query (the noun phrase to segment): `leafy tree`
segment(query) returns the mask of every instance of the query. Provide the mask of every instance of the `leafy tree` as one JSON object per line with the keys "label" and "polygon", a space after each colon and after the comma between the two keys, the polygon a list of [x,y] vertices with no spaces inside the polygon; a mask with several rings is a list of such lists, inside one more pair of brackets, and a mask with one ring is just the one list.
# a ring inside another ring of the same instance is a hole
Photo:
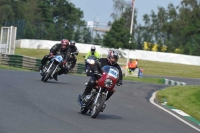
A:
{"label": "leafy tree", "polygon": [[98,45],[102,45],[102,39],[101,35],[97,33],[94,39],[94,44]]}
{"label": "leafy tree", "polygon": [[83,33],[83,42],[86,43],[92,43],[92,34],[89,28],[84,28],[82,35]]}
{"label": "leafy tree", "polygon": [[74,40],[77,42],[81,42],[81,31],[79,26],[74,33],[73,37],[73,41]]}
{"label": "leafy tree", "polygon": [[[129,45],[130,35],[129,30],[125,28],[124,27],[124,20],[122,17],[121,19],[114,21],[109,32],[106,32],[106,33],[103,40],[103,46],[113,48],[128,48],[133,49],[135,48],[134,45]],[[133,41],[134,40],[130,41],[133,42]]]}
{"label": "leafy tree", "polygon": [[24,21],[20,25],[20,23],[15,24],[15,26],[24,25],[24,30],[23,28],[19,28],[19,29],[23,29],[23,36],[24,38],[35,39],[33,38],[39,39],[60,40],[60,39],[65,38],[72,39],[75,31],[77,27],[84,26],[85,22],[85,21],[81,20],[83,17],[83,13],[80,9],[75,7],[75,5],[67,0],[13,0],[1,0],[0,3],[0,11],[4,14],[0,15],[0,25],[4,25],[4,21],[9,22],[12,20],[16,20],[12,22],[14,23],[5,23],[12,25],[17,22],[20,22],[22,19],[25,20],[25,24]]}
{"label": "leafy tree", "polygon": [[13,6],[9,5],[9,1],[5,0],[1,0],[0,3],[0,13],[1,11],[0,18],[0,25],[3,25],[5,21],[9,19],[12,20],[14,19],[14,14],[12,8],[12,7]]}

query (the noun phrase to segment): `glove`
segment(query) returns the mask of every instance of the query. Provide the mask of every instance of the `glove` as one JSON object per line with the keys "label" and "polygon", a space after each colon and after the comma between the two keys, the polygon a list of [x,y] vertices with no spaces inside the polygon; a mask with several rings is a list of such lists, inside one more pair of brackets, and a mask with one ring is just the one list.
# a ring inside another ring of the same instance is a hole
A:
{"label": "glove", "polygon": [[53,53],[48,54],[51,56],[53,56]]}
{"label": "glove", "polygon": [[63,60],[63,64],[66,64],[66,60]]}
{"label": "glove", "polygon": [[117,82],[117,86],[121,86],[122,84],[122,80],[120,80]]}

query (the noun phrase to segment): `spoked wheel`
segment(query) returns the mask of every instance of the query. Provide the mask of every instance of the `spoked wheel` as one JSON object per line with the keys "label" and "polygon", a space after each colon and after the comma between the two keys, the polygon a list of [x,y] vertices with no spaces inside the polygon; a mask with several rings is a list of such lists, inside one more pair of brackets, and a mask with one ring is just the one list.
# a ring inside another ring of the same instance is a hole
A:
{"label": "spoked wheel", "polygon": [[43,78],[43,82],[47,82],[47,81],[51,76],[51,75],[55,69],[56,67],[56,65],[54,63],[47,74],[46,73],[44,80]]}
{"label": "spoked wheel", "polygon": [[91,114],[91,118],[96,118],[100,112],[102,107],[103,107],[104,102],[106,99],[105,95],[101,95],[98,99],[96,104],[93,105],[92,113]]}

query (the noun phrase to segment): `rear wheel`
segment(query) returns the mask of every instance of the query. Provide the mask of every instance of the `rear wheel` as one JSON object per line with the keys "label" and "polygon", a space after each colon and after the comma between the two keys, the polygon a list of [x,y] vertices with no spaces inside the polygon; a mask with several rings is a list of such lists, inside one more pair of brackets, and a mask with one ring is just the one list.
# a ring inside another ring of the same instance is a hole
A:
{"label": "rear wheel", "polygon": [[53,64],[50,69],[48,73],[47,72],[43,80],[45,82],[50,78],[53,72],[56,68],[56,66],[57,65]]}
{"label": "rear wheel", "polygon": [[104,102],[106,99],[105,95],[101,95],[98,99],[97,102],[93,107],[91,115],[91,118],[96,118],[99,113],[100,113],[101,109],[103,106]]}

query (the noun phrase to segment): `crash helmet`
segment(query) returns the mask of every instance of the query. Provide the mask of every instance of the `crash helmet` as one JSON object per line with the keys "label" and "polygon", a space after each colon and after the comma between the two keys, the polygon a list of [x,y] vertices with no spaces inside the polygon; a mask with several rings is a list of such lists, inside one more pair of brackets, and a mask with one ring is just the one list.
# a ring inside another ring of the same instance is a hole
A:
{"label": "crash helmet", "polygon": [[97,47],[93,46],[92,45],[91,50],[92,55],[94,55],[96,48]]}
{"label": "crash helmet", "polygon": [[118,52],[114,50],[110,50],[108,53],[107,58],[110,64],[113,65],[117,63],[119,56]]}
{"label": "crash helmet", "polygon": [[66,39],[62,39],[61,42],[62,45],[61,48],[63,50],[67,49],[68,44],[69,46],[69,41]]}
{"label": "crash helmet", "polygon": [[70,43],[70,45],[68,45],[72,48],[75,47],[76,42],[73,40],[71,40]]}

